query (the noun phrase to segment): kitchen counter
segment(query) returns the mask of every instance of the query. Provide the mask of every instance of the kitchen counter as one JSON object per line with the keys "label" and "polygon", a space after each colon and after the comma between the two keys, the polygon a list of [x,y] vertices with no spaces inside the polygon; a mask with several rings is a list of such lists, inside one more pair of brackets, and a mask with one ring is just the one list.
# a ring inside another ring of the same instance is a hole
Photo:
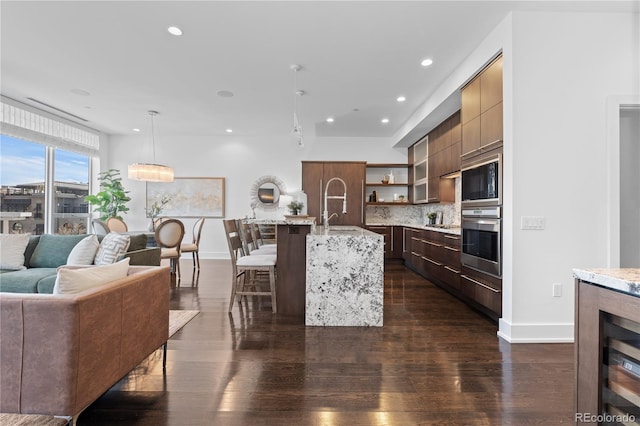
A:
{"label": "kitchen counter", "polygon": [[403,223],[393,223],[385,222],[387,223],[375,222],[368,222],[365,226],[396,226],[414,228],[414,229],[429,230],[449,234],[457,235],[461,235],[461,230],[460,225],[447,225],[443,226],[423,225]]}
{"label": "kitchen counter", "polygon": [[321,226],[316,226],[306,237],[306,297],[305,324],[309,326],[383,326],[384,244],[382,235],[354,226],[330,226],[328,230]]}
{"label": "kitchen counter", "polygon": [[308,218],[290,219],[286,218],[272,219],[254,219],[256,218],[242,219],[246,223],[254,223],[260,225],[316,225],[316,217],[306,217]]}
{"label": "kitchen counter", "polygon": [[636,297],[640,297],[640,268],[625,268],[623,269],[573,269],[573,274],[575,278],[604,287],[625,293]]}

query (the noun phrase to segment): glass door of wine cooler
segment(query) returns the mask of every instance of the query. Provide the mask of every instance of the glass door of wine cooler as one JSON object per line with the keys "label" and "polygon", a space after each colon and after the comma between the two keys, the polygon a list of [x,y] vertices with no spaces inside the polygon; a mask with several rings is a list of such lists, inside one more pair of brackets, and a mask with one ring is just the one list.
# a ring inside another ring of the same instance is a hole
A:
{"label": "glass door of wine cooler", "polygon": [[602,379],[601,397],[603,418],[601,425],[640,425],[640,323],[602,312],[602,358],[603,364],[601,369]]}

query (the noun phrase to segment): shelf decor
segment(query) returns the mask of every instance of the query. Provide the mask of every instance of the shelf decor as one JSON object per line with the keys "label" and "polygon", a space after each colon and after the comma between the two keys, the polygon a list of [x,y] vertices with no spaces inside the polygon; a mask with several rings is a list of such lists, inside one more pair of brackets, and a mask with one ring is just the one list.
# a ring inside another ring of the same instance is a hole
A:
{"label": "shelf decor", "polygon": [[173,182],[167,183],[147,182],[146,195],[146,201],[147,209],[163,197],[170,197],[170,201],[164,205],[161,217],[170,217],[199,218],[201,217],[214,218],[225,218],[225,177],[189,177],[187,178],[175,178]]}

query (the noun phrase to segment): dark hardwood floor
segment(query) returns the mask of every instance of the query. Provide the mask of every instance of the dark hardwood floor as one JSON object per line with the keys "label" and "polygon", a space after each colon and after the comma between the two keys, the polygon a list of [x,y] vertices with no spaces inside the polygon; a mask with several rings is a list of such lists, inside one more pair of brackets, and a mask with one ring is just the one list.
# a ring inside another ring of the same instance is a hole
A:
{"label": "dark hardwood floor", "polygon": [[306,327],[272,314],[266,301],[262,307],[257,303],[241,311],[237,303],[231,316],[227,313],[230,290],[230,262],[204,259],[197,288],[190,285],[191,263],[182,262],[183,280],[181,287],[172,290],[171,309],[198,309],[201,313],[169,340],[166,374],[162,370],[162,353],[157,351],[80,415],[78,425],[428,425],[512,425],[573,423],[573,344],[509,344],[496,337],[497,325],[398,263],[387,265],[385,273],[384,328]]}

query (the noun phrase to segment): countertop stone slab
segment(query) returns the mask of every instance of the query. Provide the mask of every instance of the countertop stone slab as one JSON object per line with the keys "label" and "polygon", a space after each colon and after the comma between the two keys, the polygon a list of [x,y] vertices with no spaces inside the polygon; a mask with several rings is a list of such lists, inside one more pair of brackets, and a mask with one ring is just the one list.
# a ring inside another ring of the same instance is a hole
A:
{"label": "countertop stone slab", "polygon": [[573,274],[575,278],[618,291],[623,292],[636,297],[640,297],[640,268],[628,268],[614,269],[596,268],[594,269],[573,269]]}
{"label": "countertop stone slab", "polygon": [[310,218],[292,219],[283,218],[279,219],[243,219],[247,223],[253,223],[261,225],[310,225],[314,226],[316,223],[316,217],[308,217]]}
{"label": "countertop stone slab", "polygon": [[306,302],[305,325],[310,326],[383,326],[384,261],[384,249],[383,236],[364,229],[351,226],[332,226],[327,233],[324,227],[318,226],[307,236],[306,243],[307,254],[306,273]]}

